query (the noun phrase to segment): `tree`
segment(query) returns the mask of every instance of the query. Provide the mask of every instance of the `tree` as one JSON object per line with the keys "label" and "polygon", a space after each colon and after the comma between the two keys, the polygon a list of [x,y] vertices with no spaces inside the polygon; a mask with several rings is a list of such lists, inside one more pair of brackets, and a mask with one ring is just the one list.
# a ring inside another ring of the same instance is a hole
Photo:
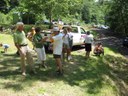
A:
{"label": "tree", "polygon": [[111,10],[108,15],[108,21],[110,25],[110,26],[115,32],[116,33],[128,35],[128,25],[127,27],[128,23],[128,17],[127,19],[128,13],[128,1],[126,0],[113,0],[111,8]]}
{"label": "tree", "polygon": [[19,5],[19,1],[17,0],[0,0],[0,12],[7,14],[9,11],[10,13],[10,9],[11,10],[17,6]]}

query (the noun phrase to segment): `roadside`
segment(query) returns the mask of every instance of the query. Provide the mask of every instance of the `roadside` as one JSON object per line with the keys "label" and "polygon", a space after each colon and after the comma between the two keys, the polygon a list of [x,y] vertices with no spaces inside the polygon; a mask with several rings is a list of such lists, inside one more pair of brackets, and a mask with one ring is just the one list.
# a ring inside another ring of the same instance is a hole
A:
{"label": "roadside", "polygon": [[110,30],[100,29],[94,28],[91,30],[98,32],[99,36],[99,37],[96,41],[96,42],[100,42],[105,46],[112,48],[115,48],[117,51],[118,52],[127,58],[128,58],[128,48],[123,47],[122,44],[122,39],[115,36],[113,36],[112,32]]}

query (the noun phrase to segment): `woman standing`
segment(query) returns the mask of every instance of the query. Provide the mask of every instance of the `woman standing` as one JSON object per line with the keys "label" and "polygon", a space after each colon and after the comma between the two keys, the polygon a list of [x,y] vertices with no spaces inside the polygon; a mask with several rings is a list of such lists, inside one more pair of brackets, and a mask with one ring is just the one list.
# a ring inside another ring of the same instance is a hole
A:
{"label": "woman standing", "polygon": [[46,68],[47,66],[45,64],[46,59],[46,55],[44,45],[43,43],[46,41],[47,37],[43,38],[42,37],[40,33],[41,29],[42,28],[38,27],[36,29],[35,27],[35,32],[36,32],[34,36],[33,37],[33,42],[35,47],[36,53],[37,51],[37,56],[40,62],[42,67]]}

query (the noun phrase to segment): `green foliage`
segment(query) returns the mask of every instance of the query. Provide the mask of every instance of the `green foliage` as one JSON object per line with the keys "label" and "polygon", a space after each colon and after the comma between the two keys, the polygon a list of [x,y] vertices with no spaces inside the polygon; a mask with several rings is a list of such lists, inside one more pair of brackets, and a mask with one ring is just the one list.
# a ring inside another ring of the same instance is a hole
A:
{"label": "green foliage", "polygon": [[128,23],[128,17],[127,19],[128,13],[128,1],[126,0],[121,1],[123,0],[113,0],[112,4],[111,5],[111,10],[108,15],[108,18],[107,19],[110,25],[111,29],[112,29],[116,32],[115,33],[123,34],[121,35],[125,34],[123,35],[128,35],[128,25],[127,27]]}
{"label": "green foliage", "polygon": [[19,5],[19,1],[17,0],[0,0],[0,12],[1,12],[5,14],[6,14],[12,10],[14,8]]}
{"label": "green foliage", "polygon": [[[33,14],[35,16],[34,21],[36,21],[43,20],[47,18],[50,21],[54,19],[63,19],[64,17],[64,21],[71,22],[82,22],[80,21],[84,20],[84,22],[89,23],[93,22],[97,24],[99,23],[103,23],[105,22],[104,18],[105,16],[105,12],[107,8],[106,9],[107,4],[103,2],[106,2],[102,0],[96,2],[93,0],[29,0],[29,2],[26,0],[21,0],[17,2],[17,0],[14,1],[16,2],[11,2],[12,6],[16,3],[18,3],[15,5],[18,5],[13,12],[18,12],[22,14],[23,13]],[[29,21],[28,16],[25,18],[27,22]]]}
{"label": "green foliage", "polygon": [[89,0],[84,0],[82,12],[82,19],[86,22],[84,23],[89,23],[102,24],[106,24],[105,18],[107,14],[107,13],[109,10],[108,5],[109,7],[109,1],[100,0],[96,2],[92,0],[88,1]]}
{"label": "green foliage", "polygon": [[13,19],[11,14],[4,14],[0,12],[0,24],[11,24]]}

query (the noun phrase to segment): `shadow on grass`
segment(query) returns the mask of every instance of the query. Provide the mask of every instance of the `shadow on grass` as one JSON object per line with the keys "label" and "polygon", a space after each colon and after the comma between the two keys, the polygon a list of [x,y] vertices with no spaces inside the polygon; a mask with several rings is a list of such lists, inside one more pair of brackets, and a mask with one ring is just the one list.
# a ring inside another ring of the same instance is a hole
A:
{"label": "shadow on grass", "polygon": [[[113,87],[117,91],[120,96],[127,96],[128,88],[127,90],[128,84],[128,62],[127,60],[120,57],[116,57],[109,55],[103,56],[105,57],[100,57],[96,59],[95,58],[91,58],[87,60],[83,60],[85,59],[79,55],[78,56],[74,56],[75,60],[76,63],[73,65],[68,65],[67,69],[68,68],[70,68],[70,74],[68,74],[67,73],[66,78],[63,79],[71,85],[74,86],[74,85],[81,86],[87,89],[87,92],[91,94],[95,94],[99,93],[101,89],[107,85],[111,85],[108,87]],[[113,85],[112,81],[113,83],[114,81],[114,87]],[[74,65],[77,64],[78,64],[78,66]],[[82,82],[84,83],[81,83]]]}
{"label": "shadow on grass", "polygon": [[55,74],[55,70],[56,66],[54,60],[51,55],[48,55],[48,61],[47,59],[48,68],[46,69],[42,69],[44,68],[39,69],[37,65],[36,68],[36,69],[38,73],[35,75],[28,74],[25,78],[20,75],[16,69],[18,66],[20,62],[19,59],[15,59],[15,58],[11,56],[8,58],[9,56],[6,57],[5,56],[3,61],[0,61],[0,62],[2,66],[0,72],[1,78],[9,80],[10,82],[6,84],[6,82],[0,83],[4,86],[3,88],[9,89],[11,88],[18,91],[24,90],[24,88],[29,86],[29,87],[33,86],[34,83],[39,80],[40,81],[44,82],[51,81],[53,82],[61,80],[68,84],[72,86],[78,86],[80,87],[90,94],[96,94],[100,93],[102,88],[103,88],[107,85],[109,85],[109,87],[113,87],[117,93],[121,96],[127,96],[127,92],[128,92],[127,88],[128,84],[128,62],[126,59],[119,57],[115,57],[110,55],[106,55],[102,57],[94,57],[87,59],[83,58],[85,57],[81,55],[73,55],[73,61],[71,62],[66,62],[66,64],[64,66],[64,76],[60,77]]}

